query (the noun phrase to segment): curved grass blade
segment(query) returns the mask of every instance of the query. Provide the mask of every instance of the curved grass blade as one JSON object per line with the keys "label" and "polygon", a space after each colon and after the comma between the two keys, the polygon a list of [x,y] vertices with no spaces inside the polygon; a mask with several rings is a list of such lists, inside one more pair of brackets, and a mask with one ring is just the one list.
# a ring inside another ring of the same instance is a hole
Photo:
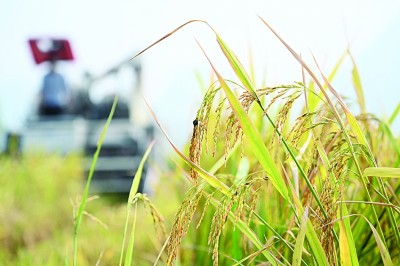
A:
{"label": "curved grass blade", "polygon": [[360,218],[364,219],[369,226],[371,230],[377,244],[381,257],[382,260],[385,266],[392,266],[394,265],[391,259],[389,252],[386,247],[378,232],[375,228],[373,224],[368,220],[368,218],[363,215],[359,214],[349,214],[351,215],[343,216],[339,220],[344,220],[345,218],[349,218],[353,216],[362,217]]}
{"label": "curved grass blade", "polygon": [[73,256],[73,265],[76,265],[77,254],[77,250],[78,232],[81,224],[84,211],[89,192],[89,190],[96,164],[98,158],[100,153],[102,144],[104,140],[106,133],[115,111],[119,97],[115,97],[112,107],[107,120],[104,126],[97,144],[97,148],[93,157],[92,163],[89,172],[88,177],[83,194],[81,203],[78,210],[77,215],[75,218],[74,229],[74,242],[73,246],[74,251]]}
{"label": "curved grass blade", "polygon": [[136,194],[138,190],[139,186],[142,176],[144,165],[155,143],[155,140],[153,140],[150,144],[143,156],[135,175],[132,183],[129,196],[128,203],[129,204],[132,202],[133,198]]}
{"label": "curved grass blade", "polygon": [[380,252],[382,260],[385,266],[392,266],[394,265],[391,259],[391,257],[386,247],[379,234],[372,224],[370,223],[366,217],[362,216],[367,222],[369,225],[373,233],[373,235],[374,237]]}
{"label": "curved grass blade", "polygon": [[393,166],[397,168],[400,164],[400,147],[395,138],[390,128],[390,124],[384,121],[380,121],[380,126],[382,127],[383,131],[383,132],[387,137],[397,156],[397,160],[395,162]]}
{"label": "curved grass blade", "polygon": [[137,215],[137,208],[138,203],[136,200],[135,204],[134,215],[133,220],[130,237],[128,245],[127,252],[125,257],[125,261],[124,265],[127,266],[133,265],[132,264],[132,260],[134,241],[135,235],[135,231]]}
{"label": "curved grass blade", "polygon": [[302,257],[304,242],[307,227],[308,219],[308,207],[306,207],[302,218],[301,223],[294,250],[293,255],[292,265],[295,266],[300,266],[302,261]]}
{"label": "curved grass blade", "polygon": [[257,95],[254,89],[255,87],[252,81],[242,65],[236,56],[219,35],[214,31],[216,35],[217,39],[217,41],[220,47],[235,73],[240,80],[244,86],[244,87],[257,101],[258,102],[259,100]]}
{"label": "curved grass blade", "polygon": [[[359,264],[357,253],[353,236],[350,223],[348,219],[340,219],[339,222],[340,233],[339,234],[339,239],[340,259],[341,265],[358,266]],[[341,204],[340,217],[344,217],[348,216],[347,208],[345,204]]]}
{"label": "curved grass blade", "polygon": [[182,28],[188,25],[189,24],[196,22],[199,22],[204,23],[208,25],[208,24],[206,21],[202,20],[191,20],[181,25],[173,30],[156,41],[144,49],[142,50],[130,59],[131,60],[133,60],[134,59],[148,50],[162,41],[169,37]]}
{"label": "curved grass blade", "polygon": [[357,98],[361,111],[361,113],[366,113],[366,109],[365,100],[363,89],[361,82],[360,74],[354,59],[352,55],[348,49],[348,54],[353,64],[352,75],[353,86],[354,86],[356,92]]}
{"label": "curved grass blade", "polygon": [[133,180],[130,191],[127,204],[127,211],[125,224],[123,236],[122,245],[119,264],[121,266],[123,258],[125,246],[126,236],[129,221],[131,206],[134,197],[137,193],[140,182],[141,179],[145,161],[146,161],[154,145],[155,141],[153,140],[151,143],[143,156],[136,173]]}
{"label": "curved grass blade", "polygon": [[332,81],[336,75],[342,64],[347,54],[347,51],[345,51],[339,59],[335,65],[333,69],[329,75],[328,78],[329,81]]}
{"label": "curved grass blade", "polygon": [[390,117],[388,121],[388,123],[390,126],[397,117],[400,112],[400,103],[399,103],[394,111]]}

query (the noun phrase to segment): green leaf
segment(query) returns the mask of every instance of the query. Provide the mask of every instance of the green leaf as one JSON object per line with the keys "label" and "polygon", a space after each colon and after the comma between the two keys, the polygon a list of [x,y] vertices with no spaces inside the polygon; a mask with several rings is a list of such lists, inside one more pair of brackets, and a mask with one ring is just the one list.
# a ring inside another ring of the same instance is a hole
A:
{"label": "green leaf", "polygon": [[370,167],[365,169],[364,170],[364,176],[374,176],[378,177],[395,178],[400,178],[400,168],[382,167]]}
{"label": "green leaf", "polygon": [[137,215],[137,207],[138,203],[136,201],[135,206],[135,210],[133,220],[129,242],[127,248],[127,252],[125,257],[125,261],[124,265],[127,266],[133,265],[132,264],[133,248],[134,244],[135,232],[136,223]]}
{"label": "green leaf", "polygon": [[400,112],[400,103],[399,103],[394,111],[390,117],[388,121],[388,123],[390,126],[397,117]]}
{"label": "green leaf", "polygon": [[393,149],[397,155],[397,159],[394,164],[393,166],[396,167],[398,167],[400,163],[400,148],[390,128],[389,124],[383,121],[381,121],[381,126],[385,135],[387,136]]}
{"label": "green leaf", "polygon": [[349,50],[348,53],[350,57],[353,64],[352,75],[353,86],[354,86],[356,92],[357,98],[359,104],[361,109],[361,113],[366,113],[366,109],[365,100],[363,89],[362,87],[360,75],[356,64],[354,59]]}
{"label": "green leaf", "polygon": [[110,124],[116,108],[118,100],[118,97],[115,97],[110,113],[101,133],[100,137],[98,141],[97,148],[93,157],[92,163],[89,172],[87,181],[84,190],[81,203],[78,210],[77,215],[75,218],[74,229],[74,244],[73,251],[74,249],[73,261],[73,265],[76,266],[77,254],[77,245],[78,233],[82,220],[83,215],[85,208],[91,182],[96,165],[101,149],[102,144],[104,140],[107,130]]}
{"label": "green leaf", "polygon": [[134,198],[137,193],[140,182],[142,175],[144,164],[148,157],[154,145],[155,141],[152,141],[142,158],[133,180],[130,191],[127,204],[127,211],[125,224],[123,236],[122,245],[119,264],[121,266],[122,262],[125,244],[127,230],[129,221],[130,211],[131,205]]}
{"label": "green leaf", "polygon": [[298,235],[296,239],[296,242],[293,254],[293,258],[292,265],[295,266],[299,266],[301,265],[303,249],[307,226],[308,220],[308,207],[306,207],[302,218]]}
{"label": "green leaf", "polygon": [[225,56],[230,64],[236,75],[242,83],[247,91],[256,99],[258,98],[254,88],[255,87],[249,76],[240,62],[236,56],[231,50],[217,33],[215,33],[217,38],[217,41],[221,48]]}
{"label": "green leaf", "polygon": [[[350,224],[349,219],[340,219],[339,222],[339,230],[340,228],[339,239],[340,259],[341,265],[358,266],[359,264],[354,239],[352,233]],[[345,204],[341,204],[341,211],[339,214],[340,217],[344,217],[348,215],[347,208]]]}
{"label": "green leaf", "polygon": [[385,266],[393,266],[393,262],[392,261],[389,253],[386,247],[379,234],[372,224],[369,222],[367,218],[363,217],[366,220],[370,227],[373,233],[373,235],[378,246],[381,256],[383,262]]}
{"label": "green leaf", "polygon": [[136,194],[138,190],[139,186],[142,176],[142,174],[145,162],[147,159],[154,145],[155,141],[153,140],[150,144],[143,156],[137,170],[132,183],[129,195],[128,204],[130,204],[131,203],[133,198]]}
{"label": "green leaf", "polygon": [[347,50],[346,52],[344,52],[335,65],[333,69],[328,77],[328,79],[331,83],[332,82],[337,73],[343,62],[347,54]]}

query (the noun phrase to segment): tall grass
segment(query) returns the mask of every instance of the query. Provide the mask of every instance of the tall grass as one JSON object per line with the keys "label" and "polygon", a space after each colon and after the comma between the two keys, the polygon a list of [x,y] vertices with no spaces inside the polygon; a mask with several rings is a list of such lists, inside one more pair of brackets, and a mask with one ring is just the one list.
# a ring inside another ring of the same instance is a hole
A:
{"label": "tall grass", "polygon": [[[177,260],[184,263],[223,265],[238,264],[254,265],[266,261],[273,265],[289,264],[320,265],[363,265],[367,263],[393,265],[400,262],[399,255],[400,239],[398,198],[400,170],[398,166],[398,155],[399,140],[394,137],[387,122],[379,120],[367,113],[360,75],[352,55],[347,51],[327,78],[321,71],[322,82],[308,65],[261,17],[262,23],[276,36],[299,63],[310,78],[291,84],[259,88],[234,53],[215,30],[205,21],[190,21],[177,28],[142,51],[139,55],[191,23],[203,22],[215,33],[217,42],[229,65],[235,73],[234,81],[223,78],[203,49],[204,55],[217,78],[205,95],[194,122],[188,157],[177,149],[152,111],[153,116],[177,154],[187,165],[192,184],[175,217],[167,245],[168,258],[165,262],[170,266]],[[332,86],[331,81],[346,56],[353,62],[352,78],[361,112],[358,116],[351,113],[345,102]],[[303,105],[301,114],[295,119],[291,119],[294,105]],[[394,120],[399,111],[395,111],[390,121]]]}

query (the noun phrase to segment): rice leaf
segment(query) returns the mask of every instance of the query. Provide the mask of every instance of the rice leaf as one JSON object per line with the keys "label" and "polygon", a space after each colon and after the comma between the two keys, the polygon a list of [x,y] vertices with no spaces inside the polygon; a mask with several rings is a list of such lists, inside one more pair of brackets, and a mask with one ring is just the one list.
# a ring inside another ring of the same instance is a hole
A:
{"label": "rice leaf", "polygon": [[308,219],[308,207],[306,207],[302,218],[298,235],[297,234],[296,242],[293,254],[293,259],[292,264],[293,266],[297,266],[301,265],[304,242],[307,227]]}
{"label": "rice leaf", "polygon": [[202,20],[190,20],[176,28],[153,43],[142,50],[130,59],[131,60],[133,60],[134,59],[148,50],[159,43],[172,35],[181,29],[189,24],[196,22],[201,22],[206,24],[209,26],[207,22]]}
{"label": "rice leaf", "polygon": [[128,198],[127,207],[127,211],[125,225],[123,236],[122,245],[119,264],[121,266],[125,247],[126,235],[129,221],[131,206],[133,199],[137,193],[140,182],[142,175],[144,164],[148,157],[154,145],[155,141],[153,140],[147,149],[141,160],[141,161],[135,175],[131,186],[130,193]]}
{"label": "rice leaf", "polygon": [[380,252],[382,260],[385,266],[392,266],[394,265],[391,259],[391,257],[386,247],[379,234],[372,224],[370,223],[366,217],[362,217],[366,220],[370,227],[373,233],[373,235],[374,237]]}
{"label": "rice leaf", "polygon": [[78,233],[82,220],[89,192],[91,182],[96,165],[97,160],[99,156],[101,149],[106,133],[115,111],[119,97],[115,97],[112,107],[107,120],[104,126],[100,136],[97,144],[97,148],[93,157],[92,163],[89,172],[87,181],[84,190],[82,198],[77,214],[75,218],[74,229],[73,260],[73,265],[76,266],[77,254],[77,249]]}
{"label": "rice leaf", "polygon": [[230,64],[236,75],[242,83],[243,84],[245,89],[256,99],[258,99],[256,92],[255,92],[253,83],[242,65],[236,56],[233,52],[216,32],[217,41],[226,58],[227,58]]}
{"label": "rice leaf", "polygon": [[352,75],[353,86],[354,86],[356,93],[358,102],[361,109],[361,113],[366,113],[366,109],[365,100],[364,94],[361,82],[360,74],[354,59],[349,50],[348,53],[350,57],[353,64]]}
{"label": "rice leaf", "polygon": [[388,121],[388,123],[390,126],[397,117],[400,112],[400,103],[399,103],[390,117]]}
{"label": "rice leaf", "polygon": [[355,135],[360,144],[365,145],[363,146],[367,147],[371,154],[371,150],[369,145],[362,130],[361,129],[356,119],[350,112],[351,111],[345,111],[345,114],[349,123],[351,129]]}
{"label": "rice leaf", "polygon": [[341,66],[347,54],[347,51],[345,51],[339,59],[335,65],[333,69],[328,77],[328,79],[331,83],[332,82],[337,73]]}
{"label": "rice leaf", "polygon": [[[356,248],[350,225],[349,219],[340,219],[339,222],[339,230],[340,228],[339,239],[340,259],[341,265],[357,266],[359,265]],[[347,208],[345,204],[341,204],[340,217],[344,217],[348,216]]]}
{"label": "rice leaf", "polygon": [[133,265],[132,264],[132,260],[134,241],[135,235],[135,231],[137,215],[137,207],[138,203],[136,201],[135,206],[135,208],[133,220],[130,237],[129,242],[127,248],[127,252],[125,257],[125,261],[124,265],[127,266]]}
{"label": "rice leaf", "polygon": [[232,259],[236,260],[240,260],[240,259],[242,256],[242,250],[240,242],[241,232],[238,230],[234,230],[232,233],[232,246],[230,254],[231,254]]}
{"label": "rice leaf", "polygon": [[397,160],[395,162],[393,166],[397,168],[400,164],[400,147],[397,142],[390,128],[389,124],[382,120],[380,124],[382,128],[384,133],[388,138],[392,147],[395,152],[397,156]]}
{"label": "rice leaf", "polygon": [[128,204],[128,205],[132,202],[133,198],[136,194],[138,190],[141,179],[144,166],[145,163],[155,143],[155,140],[153,140],[150,144],[143,156],[137,170],[132,183],[129,195]]}
{"label": "rice leaf", "polygon": [[283,198],[288,201],[289,200],[288,191],[285,183],[282,177],[279,173],[275,165],[269,152],[264,144],[261,137],[248,116],[241,105],[239,101],[233,93],[225,81],[215,68],[200,45],[203,52],[211,66],[219,81],[221,86],[225,93],[229,102],[237,117],[239,121],[242,128],[244,134],[249,142],[252,151],[266,172],[275,188],[279,191]]}
{"label": "rice leaf", "polygon": [[369,167],[365,169],[364,170],[364,176],[372,176],[390,178],[400,178],[400,168],[382,167]]}

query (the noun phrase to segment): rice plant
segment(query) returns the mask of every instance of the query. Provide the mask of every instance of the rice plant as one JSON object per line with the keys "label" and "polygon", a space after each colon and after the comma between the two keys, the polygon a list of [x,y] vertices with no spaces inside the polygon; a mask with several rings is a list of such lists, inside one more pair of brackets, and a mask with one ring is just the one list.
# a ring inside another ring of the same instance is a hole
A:
{"label": "rice plant", "polygon": [[[209,88],[193,122],[193,133],[190,142],[188,155],[182,153],[168,136],[154,112],[149,109],[178,156],[188,165],[184,170],[192,183],[176,215],[166,245],[167,259],[163,262],[171,266],[177,261],[184,265],[265,265],[358,265],[373,264],[395,265],[399,263],[400,232],[398,224],[400,211],[398,194],[400,189],[399,140],[393,136],[389,125],[400,112],[395,111],[389,122],[380,120],[367,113],[359,74],[354,59],[348,50],[341,58],[330,76],[326,77],[320,70],[322,82],[301,57],[260,17],[262,23],[276,36],[299,63],[310,78],[290,84],[268,87],[257,87],[255,83],[234,53],[215,30],[205,21],[189,21],[166,35],[144,50],[140,54],[191,23],[204,23],[215,33],[217,42],[228,63],[235,73],[234,81],[221,76],[204,50],[204,55],[217,79]],[[346,103],[331,85],[332,78],[346,56],[353,62],[353,82],[362,114],[356,116],[351,113]],[[294,120],[292,110],[294,105],[303,107],[301,112]]]}

